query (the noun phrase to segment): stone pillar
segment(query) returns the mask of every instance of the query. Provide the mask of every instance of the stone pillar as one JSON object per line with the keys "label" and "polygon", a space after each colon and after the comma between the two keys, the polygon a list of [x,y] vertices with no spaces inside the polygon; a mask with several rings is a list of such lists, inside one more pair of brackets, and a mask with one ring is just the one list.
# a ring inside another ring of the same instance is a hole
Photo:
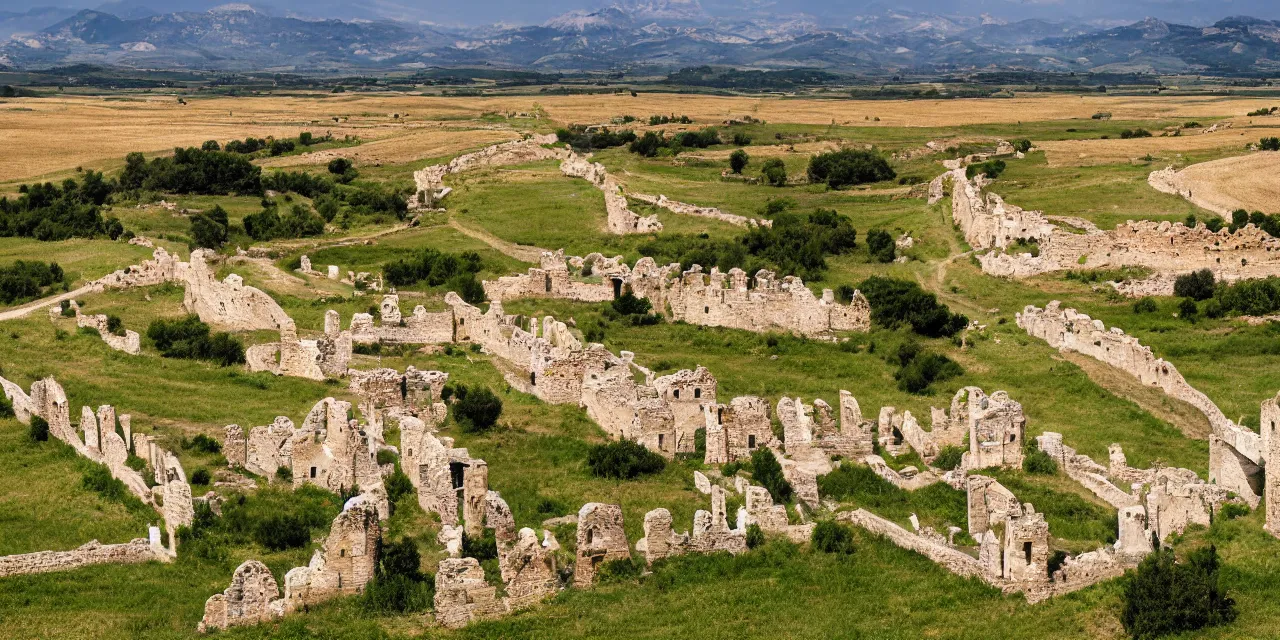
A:
{"label": "stone pillar", "polygon": [[82,406],[82,415],[80,425],[82,431],[84,435],[84,443],[87,448],[95,452],[100,452],[101,444],[100,446],[99,427],[97,417],[93,410],[87,406]]}
{"label": "stone pillar", "polygon": [[120,414],[118,418],[126,445],[130,450],[132,452],[133,441],[131,423],[131,414]]}
{"label": "stone pillar", "polygon": [[1274,398],[1264,403],[1260,428],[1265,472],[1264,477],[1265,484],[1264,488],[1266,515],[1264,529],[1280,539],[1280,411]]}
{"label": "stone pillar", "polygon": [[463,482],[463,518],[466,532],[471,536],[483,534],[486,497],[488,492],[488,476],[487,463],[482,460],[471,460],[465,472]]}

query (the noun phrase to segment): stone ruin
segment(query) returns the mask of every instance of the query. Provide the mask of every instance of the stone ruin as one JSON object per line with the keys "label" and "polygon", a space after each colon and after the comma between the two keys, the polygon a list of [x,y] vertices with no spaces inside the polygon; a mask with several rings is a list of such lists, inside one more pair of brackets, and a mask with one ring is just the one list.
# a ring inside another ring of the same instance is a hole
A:
{"label": "stone ruin", "polygon": [[702,406],[706,432],[706,450],[704,460],[705,464],[722,464],[749,458],[752,451],[759,447],[776,448],[779,444],[772,430],[768,403],[765,399],[754,396],[740,396],[732,399],[726,404],[717,404],[710,401]]}
{"label": "stone ruin", "polygon": [[250,429],[247,437],[240,425],[227,425],[222,450],[231,468],[241,467],[253,473],[272,479],[278,478],[279,469],[286,469],[294,488],[307,484],[313,484],[337,493],[353,489],[367,497],[384,519],[390,513],[381,470],[376,461],[376,453],[384,444],[381,431],[367,424],[362,428],[356,420],[350,419],[351,405],[347,402],[326,398],[315,404],[298,429],[288,417],[280,416],[271,424]]}
{"label": "stone ruin", "polygon": [[[89,315],[81,313],[79,307],[73,300],[72,304],[75,309],[77,327],[83,328],[87,327],[97,331],[104,342],[112,349],[134,355],[141,354],[140,336],[137,332],[130,330],[125,330],[123,336],[112,333],[108,328],[108,316],[104,314]],[[51,310],[51,315],[59,310],[54,306]]]}
{"label": "stone ruin", "polygon": [[712,503],[710,511],[699,510],[695,513],[692,533],[675,533],[672,528],[672,517],[669,510],[660,507],[645,514],[644,525],[645,537],[636,543],[636,552],[644,554],[647,564],[651,565],[660,559],[692,552],[709,553],[721,550],[735,555],[747,551],[745,526],[731,528],[726,517],[726,491],[718,485],[711,485],[710,492]]}
{"label": "stone ruin", "polygon": [[369,370],[349,370],[348,375],[350,382],[349,391],[361,398],[358,407],[367,422],[377,422],[382,415],[398,419],[402,416],[419,416],[435,411],[449,377],[448,373],[432,370],[419,370],[410,364],[402,375],[394,369],[384,368]]}
{"label": "stone ruin", "polygon": [[[1083,220],[1047,216],[1037,211],[1026,211],[1006,203],[994,194],[982,194],[987,181],[981,176],[966,181],[963,168],[939,176],[938,184],[951,179],[953,220],[975,250],[997,249],[978,256],[983,271],[991,275],[1024,278],[1058,270],[1145,267],[1156,273],[1153,279],[1119,289],[1130,295],[1172,295],[1173,276],[1209,268],[1219,280],[1231,281],[1280,275],[1280,240],[1250,224],[1233,233],[1226,228],[1213,233],[1202,223],[1192,228],[1166,221],[1128,221],[1106,232]],[[1004,251],[1021,239],[1038,244],[1038,256],[1025,253],[1015,255]],[[1082,229],[1078,232],[1065,229],[1050,220],[1054,219]]]}
{"label": "stone ruin", "polygon": [[248,369],[253,372],[268,371],[276,375],[299,377],[316,380],[346,376],[353,354],[353,340],[351,331],[340,331],[339,316],[335,310],[326,311],[324,334],[315,340],[300,340],[292,319],[280,328],[280,342],[258,344],[250,346],[245,353]]}
{"label": "stone ruin", "polygon": [[625,534],[621,507],[617,505],[598,503],[587,503],[579,510],[576,545],[576,556],[573,583],[576,587],[588,587],[592,584],[601,564],[616,560],[630,559],[630,546]]}
{"label": "stone ruin", "polygon": [[0,578],[14,576],[73,570],[86,566],[101,564],[132,564],[153,561],[169,561],[172,557],[160,544],[158,527],[152,539],[138,537],[127,543],[115,544],[102,544],[95,539],[73,550],[65,551],[44,551],[19,555],[0,556]]}
{"label": "stone ruin", "polygon": [[[96,545],[96,541],[72,552],[46,552],[18,563],[26,566],[30,565],[52,570],[105,562],[134,562],[152,558],[167,560],[176,553],[176,529],[181,526],[191,526],[194,518],[194,504],[190,486],[178,458],[158,445],[152,437],[132,431],[132,423],[130,414],[118,414],[112,405],[101,405],[96,410],[82,405],[78,434],[70,419],[70,405],[64,389],[52,376],[33,382],[29,396],[14,382],[0,378],[0,387],[13,405],[17,419],[27,425],[35,415],[49,423],[49,435],[73,448],[80,456],[102,465],[136,497],[156,510],[165,522],[170,543],[168,551],[160,547],[158,530],[147,543],[151,550],[149,558],[137,551],[135,542],[122,545]],[[154,481],[149,484],[143,474],[127,465],[131,453],[143,459]]]}
{"label": "stone ruin", "polygon": [[758,332],[785,331],[811,337],[828,336],[837,331],[868,331],[870,324],[870,309],[866,298],[856,291],[849,305],[836,302],[833,290],[825,289],[820,298],[814,295],[799,277],[789,276],[779,280],[772,271],[761,270],[752,278],[740,269],[732,269],[726,274],[714,267],[707,275],[698,264],[686,271],[677,263],[659,267],[652,258],[641,258],[631,269],[618,257],[607,259],[594,253],[584,258],[566,258],[559,252],[543,254],[540,266],[522,274],[484,282],[487,297],[498,302],[523,297],[560,298],[590,302],[611,301],[629,290],[639,297],[649,300],[655,312],[671,320],[706,326],[734,328]]}
{"label": "stone ruin", "polygon": [[367,313],[357,313],[352,316],[349,327],[353,342],[357,344],[383,343],[388,344],[440,344],[454,341],[454,317],[452,311],[436,312],[427,312],[424,306],[417,305],[410,316],[402,316],[399,306],[399,294],[383,295],[379,310],[380,323],[375,326],[373,316]]}
{"label": "stone ruin", "polygon": [[602,164],[590,162],[589,157],[570,152],[567,158],[562,160],[560,170],[564,175],[584,179],[596,186],[604,195],[607,217],[606,228],[609,233],[618,234],[649,233],[661,231],[663,226],[656,216],[642,217],[629,209],[627,199],[621,186],[613,176],[609,174]]}
{"label": "stone ruin", "polygon": [[401,443],[401,465],[416,489],[419,504],[424,511],[437,514],[445,527],[455,527],[465,524],[467,532],[474,535],[482,532],[489,489],[487,463],[483,460],[471,457],[466,448],[455,448],[453,439],[446,437],[437,438],[434,433],[445,418],[445,406],[439,403],[436,410],[424,416],[430,421],[410,416],[400,417]]}
{"label": "stone ruin", "polygon": [[1261,436],[1233,422],[1204,394],[1190,385],[1172,364],[1155,356],[1149,347],[1140,344],[1137,339],[1114,327],[1108,330],[1102,322],[1072,309],[1062,310],[1058,301],[1052,301],[1042,309],[1030,305],[1016,316],[1017,324],[1032,336],[1044,340],[1052,347],[1089,356],[1137,378],[1142,384],[1159,388],[1168,396],[1187,403],[1204,414],[1212,428],[1210,467],[1210,480],[1241,496],[1253,508],[1260,500],[1261,481],[1258,477],[1263,463],[1264,443]]}
{"label": "stone ruin", "polygon": [[185,286],[184,306],[189,313],[197,314],[203,321],[231,331],[279,330],[293,322],[282,308],[265,292],[243,284],[243,278],[233,273],[221,281],[215,279],[215,270],[208,263],[218,257],[216,253],[203,249],[192,250],[189,262],[182,262],[162,248],[156,248],[152,260],[114,272],[92,283],[93,291],[149,286],[173,282]]}
{"label": "stone ruin", "polygon": [[423,194],[431,194],[433,201],[438,201],[447,195],[451,190],[442,184],[445,176],[483,167],[518,164],[549,159],[563,160],[569,157],[569,151],[562,149],[547,149],[541,145],[557,143],[557,137],[553,134],[531,136],[527,139],[496,144],[477,151],[456,157],[446,164],[429,166],[414,173],[415,193],[410,202],[410,208],[415,209],[428,206]]}
{"label": "stone ruin", "polygon": [[292,568],[286,575],[284,593],[281,598],[277,582],[266,565],[256,560],[249,560],[240,565],[233,574],[231,583],[224,592],[212,596],[206,601],[204,616],[197,629],[202,632],[256,624],[273,620],[298,609],[337,597],[359,593],[373,577],[377,562],[377,552],[381,531],[377,509],[360,495],[348,501],[333,523],[322,548],[315,552],[308,566]]}
{"label": "stone ruin", "polygon": [[743,227],[751,228],[762,227],[771,228],[774,221],[767,219],[757,219],[724,212],[718,208],[702,207],[669,199],[664,195],[655,196],[631,192],[628,196],[634,199],[655,206],[666,209],[672,213],[712,219]]}

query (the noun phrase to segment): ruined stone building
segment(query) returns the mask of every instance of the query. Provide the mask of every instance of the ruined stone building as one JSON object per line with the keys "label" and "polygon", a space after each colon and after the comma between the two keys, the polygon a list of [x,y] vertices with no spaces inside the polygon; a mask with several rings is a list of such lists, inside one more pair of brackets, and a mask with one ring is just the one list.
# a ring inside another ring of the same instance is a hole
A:
{"label": "ruined stone building", "polygon": [[444,408],[439,402],[443,389],[449,378],[448,373],[432,370],[420,370],[410,365],[403,374],[393,369],[383,368],[368,370],[349,370],[350,391],[361,398],[358,407],[367,422],[378,422],[377,415],[398,419],[403,416],[425,417]]}
{"label": "ruined stone building", "polygon": [[522,274],[485,282],[486,295],[496,301],[527,297],[561,298],[589,302],[611,301],[630,289],[637,297],[649,299],[655,312],[672,320],[707,326],[726,327],[758,332],[785,331],[807,336],[829,336],[836,331],[867,331],[870,325],[870,308],[864,296],[857,292],[849,304],[837,303],[832,290],[824,290],[821,297],[815,296],[798,277],[790,276],[779,279],[771,271],[761,270],[752,278],[738,268],[724,274],[714,267],[708,275],[697,265],[686,271],[677,264],[660,266],[651,258],[641,258],[631,269],[617,258],[605,259],[594,254],[585,258],[564,258],[562,251],[544,254],[541,265]]}
{"label": "ruined stone building", "polygon": [[330,309],[325,316],[324,335],[314,340],[300,340],[295,325],[291,320],[280,328],[280,342],[251,345],[245,352],[247,365],[250,371],[268,371],[276,375],[300,377],[316,380],[346,376],[353,353],[353,340],[351,331],[341,331],[339,324],[339,314]]}
{"label": "ruined stone building", "polygon": [[[1173,280],[1171,276],[1208,268],[1221,280],[1231,281],[1280,275],[1280,240],[1249,224],[1233,233],[1226,228],[1213,233],[1202,223],[1193,228],[1166,221],[1127,221],[1106,232],[1081,219],[1047,216],[1037,211],[1025,211],[1007,203],[994,194],[982,194],[987,181],[981,176],[966,181],[963,168],[948,173],[952,182],[952,217],[974,250],[997,249],[978,256],[984,272],[992,275],[1020,278],[1067,269],[1096,269],[1132,266],[1150,268],[1157,276],[1152,282],[1134,290],[1146,295],[1171,295]],[[1038,245],[1038,255],[1005,252],[1016,240],[1028,240]],[[1152,174],[1153,187],[1169,191],[1160,187],[1168,183]],[[1073,229],[1054,224],[1060,221]]]}
{"label": "ruined stone building", "polygon": [[1217,440],[1210,443],[1210,480],[1239,495],[1250,505],[1256,507],[1260,500],[1260,482],[1257,477],[1263,463],[1263,444],[1261,436],[1233,422],[1204,394],[1190,385],[1172,364],[1155,356],[1149,347],[1140,344],[1137,339],[1114,327],[1108,330],[1102,322],[1072,309],[1061,309],[1059,301],[1052,301],[1042,309],[1029,305],[1016,316],[1017,324],[1032,336],[1046,341],[1051,347],[1078,352],[1110,365],[1138,379],[1142,384],[1159,388],[1172,398],[1186,402],[1205,415]]}
{"label": "ruined stone building", "polygon": [[601,564],[618,559],[630,559],[630,546],[625,534],[621,507],[617,505],[598,503],[587,503],[578,511],[578,522],[573,585],[577,587],[590,587]]}
{"label": "ruined stone building", "polygon": [[1280,470],[1280,426],[1276,423],[1280,422],[1280,393],[1262,403],[1260,427],[1265,466],[1274,472],[1265,474],[1265,483],[1264,494],[1266,507],[1265,522],[1265,530],[1280,539],[1280,473],[1273,470]]}
{"label": "ruined stone building", "polygon": [[375,325],[373,316],[366,313],[357,313],[352,316],[349,327],[352,341],[357,344],[438,344],[454,342],[454,319],[452,311],[428,312],[423,305],[417,305],[410,316],[402,316],[399,304],[399,294],[389,294],[382,297],[379,309],[379,324]]}
{"label": "ruined stone building", "polygon": [[970,419],[970,446],[964,467],[968,469],[982,469],[992,467],[1021,468],[1025,435],[1025,419],[1020,403],[1013,401],[1005,391],[998,391],[990,396],[982,395],[981,389],[973,388],[969,391],[968,404]]}
{"label": "ruined stone building", "polygon": [[441,561],[436,572],[434,601],[435,619],[444,628],[460,628],[476,620],[492,619],[507,614],[507,608],[497,596],[497,588],[486,582],[483,568],[474,557],[448,558]]}
{"label": "ruined stone building", "polygon": [[769,413],[769,404],[765,399],[754,396],[740,396],[732,399],[726,404],[707,403],[702,405],[706,432],[706,451],[704,460],[705,464],[723,464],[748,458],[757,447],[776,447],[778,443],[773,433]]}
{"label": "ruined stone building", "polygon": [[381,531],[377,509],[361,495],[349,500],[335,520],[321,549],[317,550],[307,566],[294,568],[286,573],[283,598],[280,593],[278,584],[268,568],[258,560],[248,560],[237,568],[227,589],[206,600],[204,616],[197,629],[202,632],[256,624],[273,620],[304,607],[337,597],[361,592],[373,577],[378,558],[376,554]]}
{"label": "ruined stone building", "polygon": [[695,514],[692,532],[675,533],[672,528],[672,517],[668,509],[660,508],[647,512],[644,521],[644,538],[637,542],[636,551],[645,555],[647,564],[669,557],[692,552],[706,553],[720,551],[737,554],[747,551],[745,526],[730,527],[727,519],[725,490],[718,485],[712,485],[709,490],[712,502],[710,511],[698,510]]}

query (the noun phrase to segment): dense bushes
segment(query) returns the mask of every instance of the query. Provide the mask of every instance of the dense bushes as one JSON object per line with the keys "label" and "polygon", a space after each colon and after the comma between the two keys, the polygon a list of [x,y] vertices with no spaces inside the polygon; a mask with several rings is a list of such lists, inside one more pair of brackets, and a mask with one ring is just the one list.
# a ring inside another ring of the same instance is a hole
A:
{"label": "dense bushes", "polygon": [[873,322],[885,328],[893,328],[908,324],[915,333],[930,337],[952,336],[969,324],[965,315],[951,313],[947,307],[939,303],[934,294],[924,292],[917,283],[878,276],[873,276],[859,283],[858,288],[869,301]]}
{"label": "dense bushes", "polygon": [[897,176],[883,156],[871,150],[844,149],[842,150],[818,154],[810,159],[807,172],[811,183],[825,183],[836,189],[846,186],[890,180]]}
{"label": "dense bushes", "polygon": [[558,129],[556,133],[559,142],[568,144],[576,150],[585,151],[623,146],[633,142],[638,138],[632,130],[612,131],[604,127],[590,132],[584,125],[571,125],[570,127]]}
{"label": "dense bushes", "polygon": [[1132,130],[1128,129],[1121,131],[1120,136],[1121,139],[1127,139],[1151,137],[1152,135],[1149,131],[1142,128],[1137,128]]}
{"label": "dense bushes", "polygon": [[268,206],[258,213],[245,216],[243,223],[247,234],[256,241],[265,241],[280,238],[299,238],[321,235],[324,231],[325,221],[307,206],[302,204],[294,204],[285,215],[280,216],[273,202],[272,206]]}
{"label": "dense bushes", "polygon": [[443,252],[430,248],[425,248],[413,257],[385,263],[382,268],[387,283],[399,287],[411,286],[421,282],[431,286],[438,286],[450,281],[459,276],[478,273],[484,264],[478,253],[468,252],[457,254]]}
{"label": "dense bushes", "polygon": [[1214,300],[1210,304],[1214,312],[1207,315],[1222,315],[1233,311],[1243,315],[1260,316],[1270,314],[1280,310],[1280,278],[1270,277],[1265,279],[1244,280],[1228,285],[1224,284],[1217,287]]}
{"label": "dense bushes", "polygon": [[900,390],[915,394],[927,394],[933,382],[941,382],[964,374],[960,365],[943,355],[921,349],[916,342],[907,342],[900,345],[892,359],[900,366],[895,375]]}
{"label": "dense bushes", "polygon": [[94,464],[90,466],[83,472],[81,481],[82,487],[96,493],[107,499],[119,502],[125,501],[132,495],[122,481],[113,477],[105,465]]}
{"label": "dense bushes", "polygon": [[206,151],[195,147],[175,149],[174,156],[154,158],[149,163],[141,153],[131,153],[126,156],[126,166],[119,179],[120,187],[125,190],[139,190],[186,194],[217,195],[257,195],[262,193],[261,169],[239,154],[216,151]]}
{"label": "dense bushes", "polygon": [[124,231],[117,219],[104,220],[99,209],[109,198],[115,187],[105,180],[100,172],[88,171],[80,182],[68,178],[58,186],[51,183],[25,185],[19,186],[19,196],[13,200],[0,196],[0,236],[30,237],[43,241],[57,241],[75,237],[93,237],[104,234],[114,239]]}
{"label": "dense bushes", "polygon": [[881,229],[873,229],[868,234],[866,238],[869,254],[876,262],[887,263],[893,262],[896,258],[896,244],[891,234]]}
{"label": "dense bushes", "polygon": [[749,156],[743,149],[737,149],[730,154],[729,160],[731,171],[736,174],[741,174],[743,170],[749,163]]}
{"label": "dense bushes", "polygon": [[503,405],[500,399],[486,387],[480,386],[468,387],[464,385],[449,386],[451,396],[457,400],[450,406],[454,419],[465,433],[477,433],[486,431],[492,428],[501,414]]}
{"label": "dense bushes", "polygon": [[1127,633],[1136,640],[1146,640],[1228,623],[1234,620],[1237,614],[1234,601],[1219,584],[1219,559],[1213,545],[1192,551],[1184,563],[1176,563],[1174,551],[1168,548],[1159,549],[1144,558],[1136,570],[1126,575],[1124,586],[1124,604],[1121,621]]}
{"label": "dense bushes", "polygon": [[660,132],[649,131],[639,138],[635,138],[633,134],[628,148],[630,152],[646,157],[655,157],[661,154],[675,154],[686,148],[705,148],[721,143],[718,130],[714,128],[707,128],[701,130],[680,132],[668,139]]}
{"label": "dense bushes", "polygon": [[193,248],[205,248],[217,250],[223,246],[228,238],[229,221],[227,213],[220,205],[216,205],[207,213],[194,214],[190,219],[190,232]]}
{"label": "dense bushes", "polygon": [[753,480],[768,490],[775,501],[779,503],[789,503],[793,495],[793,489],[783,474],[781,465],[769,449],[761,447],[752,451],[751,459],[752,475]]}
{"label": "dense bushes", "polygon": [[[43,442],[48,441],[50,430],[48,423],[42,418],[36,415],[32,415],[28,430],[28,439],[32,442]],[[12,413],[12,406],[10,403],[9,408],[10,413]],[[8,401],[6,396],[6,402]]]}
{"label": "dense bushes", "polygon": [[1214,295],[1215,279],[1213,272],[1207,268],[1180,276],[1175,279],[1174,291],[1175,295],[1180,297],[1191,298],[1198,301],[1208,299]]}
{"label": "dense bushes", "polygon": [[665,459],[660,455],[633,441],[626,439],[592,446],[588,452],[587,466],[593,476],[605,478],[626,479],[633,479],[641,475],[657,473],[665,468]]}
{"label": "dense bushes", "polygon": [[831,521],[823,521],[816,524],[811,537],[811,542],[815,550],[826,553],[848,555],[854,553],[853,532],[849,526]]}
{"label": "dense bushes", "polygon": [[1280,151],[1280,137],[1267,137],[1260,139],[1259,148],[1264,151]]}
{"label": "dense bushes", "polygon": [[410,538],[403,538],[399,542],[385,543],[379,538],[378,560],[373,580],[366,584],[360,599],[361,608],[366,612],[383,614],[422,611],[429,609],[432,603],[434,592],[434,582],[420,570],[421,560],[416,544]]}
{"label": "dense bushes", "polygon": [[981,174],[993,180],[999,177],[1007,169],[1007,164],[1002,160],[997,159],[970,165],[966,169],[966,176],[971,179],[977,175]]}
{"label": "dense bushes", "polygon": [[293,491],[274,488],[262,489],[250,495],[241,494],[230,496],[223,505],[221,518],[214,514],[206,504],[196,503],[193,526],[179,530],[179,557],[225,561],[228,546],[255,543],[273,551],[307,546],[312,540],[312,531],[327,527],[342,508],[342,498],[313,485],[305,485]]}
{"label": "dense bushes", "polygon": [[779,275],[798,275],[807,280],[820,279],[827,268],[824,256],[848,253],[855,248],[857,233],[848,217],[831,210],[817,209],[805,217],[786,211],[793,205],[787,200],[770,200],[763,213],[773,216],[773,225],[769,227],[754,227],[742,239],[749,253],[775,265]]}
{"label": "dense bushes", "polygon": [[1046,475],[1053,475],[1057,473],[1058,467],[1057,461],[1042,450],[1038,448],[1032,448],[1025,454],[1023,462],[1023,470],[1028,473]]}
{"label": "dense bushes", "polygon": [[244,348],[240,340],[226,333],[211,334],[209,325],[200,321],[198,316],[190,315],[184,318],[176,320],[157,319],[149,325],[147,335],[164,357],[206,360],[224,366],[245,363]]}
{"label": "dense bushes", "polygon": [[780,158],[772,158],[764,162],[761,168],[761,174],[766,183],[772,186],[779,187],[786,186],[788,178],[785,163]]}
{"label": "dense bushes", "polygon": [[1135,314],[1152,313],[1156,312],[1158,309],[1156,301],[1149,297],[1145,297],[1133,302],[1132,309]]}
{"label": "dense bushes", "polygon": [[56,263],[17,260],[9,267],[0,268],[0,303],[7,304],[43,297],[52,293],[53,289],[60,287],[65,288],[68,283],[63,269]]}

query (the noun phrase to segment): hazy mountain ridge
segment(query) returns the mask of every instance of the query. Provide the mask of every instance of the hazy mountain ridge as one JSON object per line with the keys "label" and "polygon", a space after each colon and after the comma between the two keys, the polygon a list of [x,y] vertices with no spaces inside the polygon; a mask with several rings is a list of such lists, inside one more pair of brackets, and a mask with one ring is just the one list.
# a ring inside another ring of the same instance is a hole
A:
{"label": "hazy mountain ridge", "polygon": [[890,8],[851,18],[845,27],[828,26],[811,15],[713,17],[695,1],[650,0],[614,5],[595,11],[573,11],[534,26],[455,28],[385,20],[317,20],[278,16],[248,5],[225,5],[203,12],[184,11],[125,20],[105,11],[83,10],[32,35],[13,38],[0,47],[0,56],[19,69],[83,62],[139,67],[242,70],[265,69],[316,71],[483,64],[548,71],[611,70],[646,64],[672,68],[711,64],[769,68],[811,67],[856,74],[912,69],[946,71],[999,68],[1087,71],[1094,69],[1208,73],[1230,75],[1257,73],[1280,67],[1280,22],[1246,17],[1228,17],[1208,27],[1185,26],[1153,19],[1099,31],[1079,23],[1031,19],[1008,23],[988,17],[945,16]]}

